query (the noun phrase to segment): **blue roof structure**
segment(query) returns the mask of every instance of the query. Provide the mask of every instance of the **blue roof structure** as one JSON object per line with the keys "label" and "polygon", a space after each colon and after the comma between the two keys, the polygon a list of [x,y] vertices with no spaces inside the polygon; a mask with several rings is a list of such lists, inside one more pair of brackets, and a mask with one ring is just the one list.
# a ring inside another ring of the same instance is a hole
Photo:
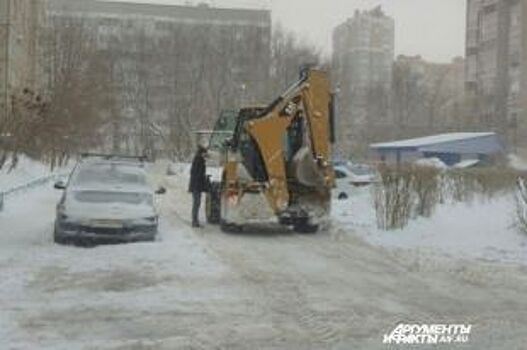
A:
{"label": "blue roof structure", "polygon": [[445,153],[468,154],[481,154],[490,155],[500,153],[504,151],[504,147],[495,132],[486,132],[484,133],[451,133],[435,135],[425,137],[382,143],[378,143],[370,145],[371,149],[379,151],[399,150],[416,151],[426,153]]}

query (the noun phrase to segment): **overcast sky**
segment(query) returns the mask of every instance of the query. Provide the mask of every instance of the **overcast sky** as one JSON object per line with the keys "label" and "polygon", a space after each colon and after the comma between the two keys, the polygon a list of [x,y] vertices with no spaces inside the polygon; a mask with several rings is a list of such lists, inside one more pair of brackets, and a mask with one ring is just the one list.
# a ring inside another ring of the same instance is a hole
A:
{"label": "overcast sky", "polygon": [[[206,0],[210,4],[223,7],[239,7],[270,8],[273,12],[273,20],[280,22],[287,28],[299,34],[302,38],[322,49],[325,53],[329,53],[331,49],[331,33],[334,27],[353,15],[355,9],[367,9],[381,4],[387,13],[395,18],[396,26],[396,54],[420,55],[431,61],[449,62],[454,56],[464,56],[466,0]],[[139,2],[179,4],[189,3],[196,4],[201,0],[129,0]]]}

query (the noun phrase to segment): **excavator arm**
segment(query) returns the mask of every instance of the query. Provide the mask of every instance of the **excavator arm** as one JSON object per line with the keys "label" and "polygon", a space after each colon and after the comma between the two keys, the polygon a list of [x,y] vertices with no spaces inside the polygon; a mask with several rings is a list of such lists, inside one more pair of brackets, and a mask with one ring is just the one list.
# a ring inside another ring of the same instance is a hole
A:
{"label": "excavator arm", "polygon": [[[245,125],[245,129],[258,145],[268,176],[268,181],[265,192],[268,202],[276,214],[284,211],[289,207],[291,194],[290,190],[291,176],[287,169],[293,169],[293,181],[305,187],[315,189],[321,192],[327,191],[334,185],[334,176],[331,164],[331,131],[332,126],[330,85],[326,72],[310,69],[305,72],[303,77],[268,107],[262,117],[248,121]],[[288,135],[288,130],[294,122],[302,126],[301,145],[294,150],[295,154],[291,158],[286,155],[290,153]]]}

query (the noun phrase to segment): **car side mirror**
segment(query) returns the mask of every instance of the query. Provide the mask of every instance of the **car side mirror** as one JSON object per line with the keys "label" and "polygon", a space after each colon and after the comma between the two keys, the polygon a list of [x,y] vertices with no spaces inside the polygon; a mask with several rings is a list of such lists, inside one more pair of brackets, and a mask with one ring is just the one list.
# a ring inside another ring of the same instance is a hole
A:
{"label": "car side mirror", "polygon": [[54,188],[59,190],[63,190],[66,189],[66,185],[64,181],[60,180],[58,181],[54,184]]}
{"label": "car side mirror", "polygon": [[166,194],[167,191],[165,187],[159,187],[157,191],[155,192],[157,195],[161,195]]}

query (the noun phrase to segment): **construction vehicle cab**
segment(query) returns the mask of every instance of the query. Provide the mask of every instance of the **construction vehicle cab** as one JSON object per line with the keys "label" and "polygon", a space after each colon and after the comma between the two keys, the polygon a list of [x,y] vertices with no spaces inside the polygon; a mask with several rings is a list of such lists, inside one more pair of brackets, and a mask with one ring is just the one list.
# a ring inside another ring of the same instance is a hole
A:
{"label": "construction vehicle cab", "polygon": [[[315,232],[327,218],[330,210],[331,192],[334,185],[334,173],[332,164],[331,145],[333,138],[333,115],[329,81],[325,72],[311,69],[304,72],[299,80],[268,107],[258,107],[242,108],[236,116],[232,136],[224,139],[217,150],[220,157],[221,174],[211,182],[211,190],[207,197],[207,214],[209,222],[221,224],[223,229],[228,231],[239,230],[248,224],[277,223],[293,227],[300,232]],[[212,147],[218,137],[214,132],[210,137]]]}

